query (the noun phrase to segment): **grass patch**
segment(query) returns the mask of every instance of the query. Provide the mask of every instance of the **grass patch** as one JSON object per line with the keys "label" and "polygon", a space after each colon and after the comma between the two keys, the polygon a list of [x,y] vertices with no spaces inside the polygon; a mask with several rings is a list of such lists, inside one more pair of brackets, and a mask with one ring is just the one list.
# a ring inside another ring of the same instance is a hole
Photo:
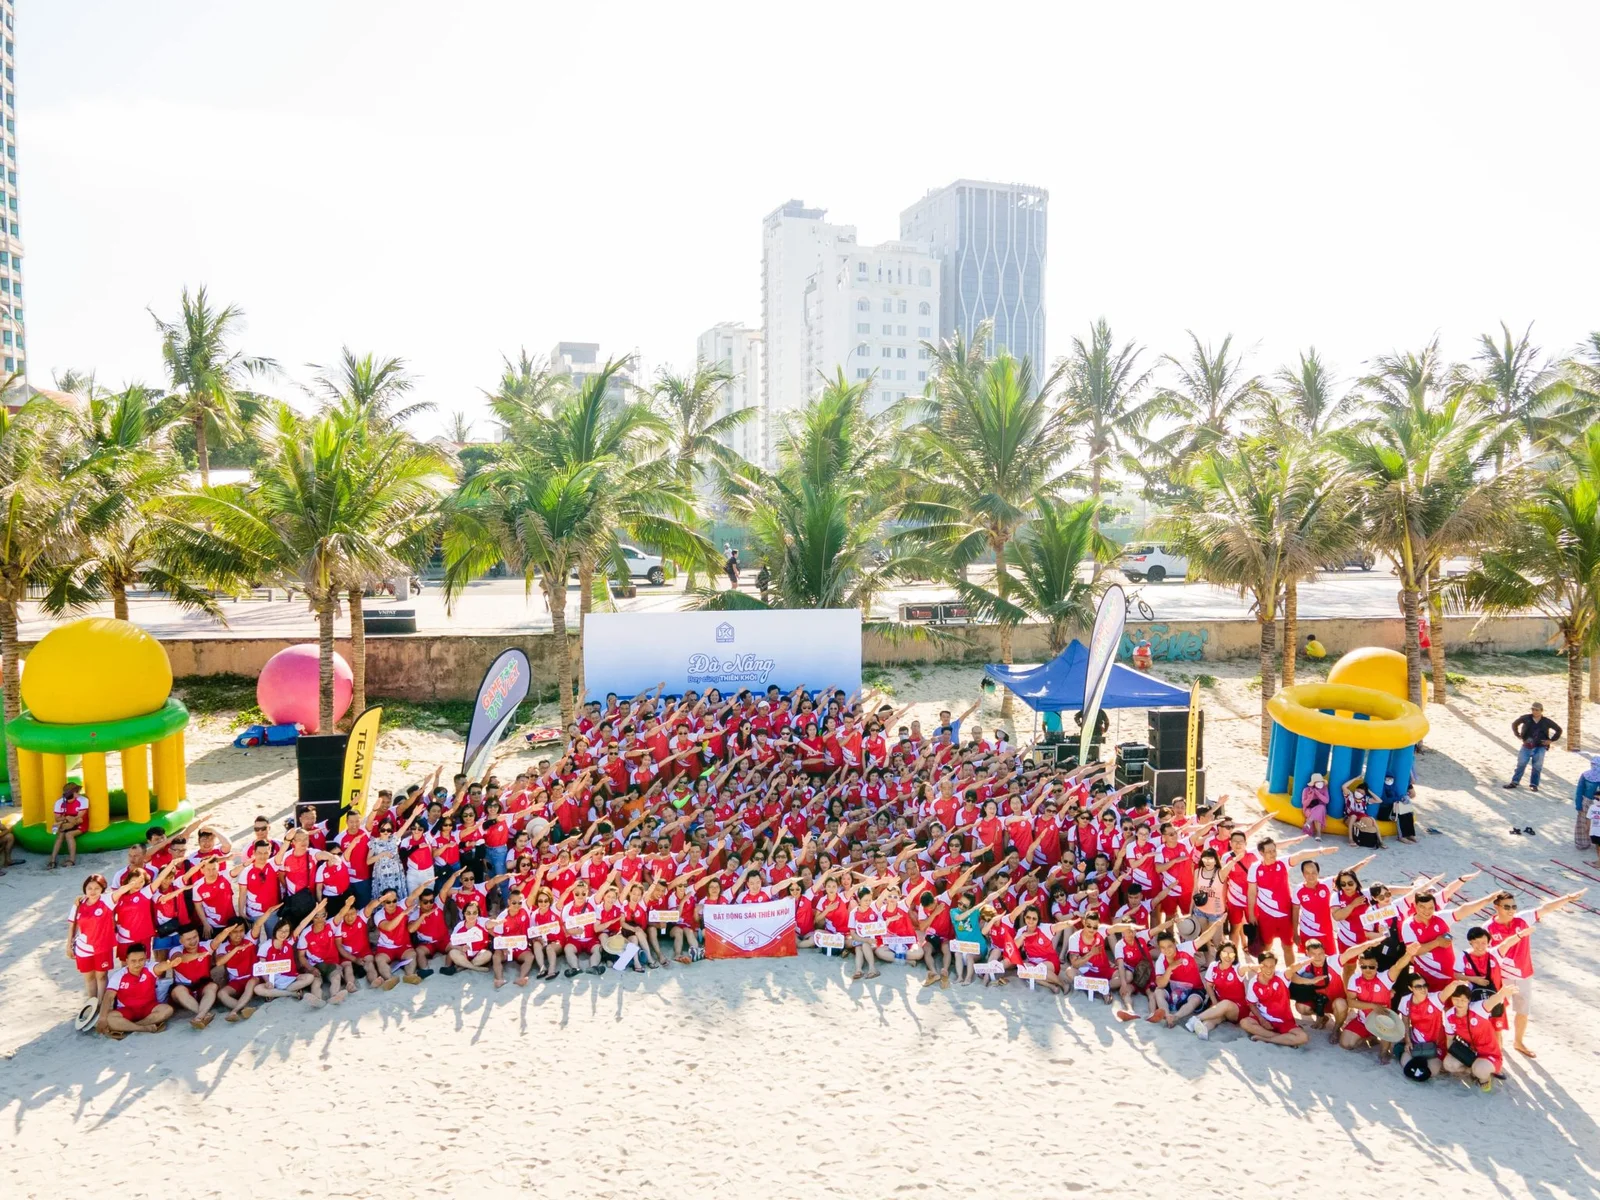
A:
{"label": "grass patch", "polygon": [[470,723],[473,706],[470,701],[440,701],[422,702],[374,697],[368,699],[371,705],[384,707],[383,726],[419,729],[440,732],[448,730],[464,737]]}
{"label": "grass patch", "polygon": [[[268,722],[256,703],[256,679],[241,675],[218,675],[201,677],[184,677],[174,681],[173,694],[185,704],[194,718],[223,721],[230,731]],[[384,706],[384,726],[390,728],[407,728],[438,732],[449,731],[465,737],[471,718],[472,702],[463,700],[422,702],[369,696],[369,704]],[[531,707],[524,701],[524,719]]]}
{"label": "grass patch", "polygon": [[1472,681],[1469,676],[1462,673],[1447,670],[1445,674],[1446,682],[1451,685],[1460,686],[1469,685]]}
{"label": "grass patch", "polygon": [[[1552,651],[1531,651],[1514,653],[1486,653],[1464,652],[1447,655],[1447,666],[1458,667],[1463,675],[1531,676],[1566,675],[1566,665],[1564,657]],[[1454,682],[1453,676],[1447,668],[1447,681]],[[1428,673],[1427,659],[1424,655],[1424,674]]]}

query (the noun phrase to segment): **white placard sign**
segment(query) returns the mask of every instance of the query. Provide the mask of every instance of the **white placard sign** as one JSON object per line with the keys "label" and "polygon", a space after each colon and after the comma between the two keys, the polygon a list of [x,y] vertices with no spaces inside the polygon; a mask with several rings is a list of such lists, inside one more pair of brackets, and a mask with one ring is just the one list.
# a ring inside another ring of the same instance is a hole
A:
{"label": "white placard sign", "polygon": [[493,941],[494,949],[504,951],[520,951],[528,949],[528,938],[524,935],[496,935]]}
{"label": "white placard sign", "polygon": [[1017,973],[1020,978],[1031,980],[1045,980],[1048,976],[1048,964],[1042,962],[1038,963],[1024,962],[1018,966]]}
{"label": "white placard sign", "polygon": [[645,612],[593,613],[588,616],[584,644],[584,675],[590,699],[602,700],[610,691],[624,697],[653,692],[664,679],[666,695],[717,688],[726,698],[745,688],[762,695],[771,683],[786,692],[803,685],[809,688],[836,687],[851,695],[861,687],[861,613],[853,609],[710,612]]}
{"label": "white placard sign", "polygon": [[258,961],[254,964],[253,975],[257,977],[266,977],[295,974],[292,961],[287,959],[279,959],[277,960],[264,960]]}
{"label": "white placard sign", "polygon": [[1073,982],[1074,989],[1094,995],[1107,995],[1109,991],[1109,980],[1088,976],[1076,976]]}
{"label": "white placard sign", "polygon": [[954,953],[975,956],[981,952],[981,943],[975,940],[958,940],[950,942],[950,948]]}
{"label": "white placard sign", "polygon": [[821,930],[817,930],[813,935],[814,944],[819,948],[843,950],[845,942],[844,934]]}
{"label": "white placard sign", "polygon": [[675,924],[681,921],[681,910],[677,908],[671,909],[662,909],[650,910],[648,918],[650,924]]}
{"label": "white placard sign", "polygon": [[996,961],[975,964],[973,970],[975,974],[990,977],[998,976],[1004,971],[1005,963]]}

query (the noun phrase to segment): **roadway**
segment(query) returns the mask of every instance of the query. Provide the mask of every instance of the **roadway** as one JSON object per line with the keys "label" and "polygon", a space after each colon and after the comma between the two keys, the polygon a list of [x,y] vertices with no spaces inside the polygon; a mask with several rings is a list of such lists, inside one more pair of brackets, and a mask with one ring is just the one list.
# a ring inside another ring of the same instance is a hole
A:
{"label": "roadway", "polygon": [[[489,633],[550,630],[551,621],[541,593],[525,594],[521,580],[486,579],[470,585],[448,612],[439,589],[430,583],[402,606],[387,597],[366,599],[368,612],[395,607],[414,607],[420,632]],[[130,598],[130,619],[162,638],[247,636],[316,637],[315,622],[303,597],[286,602],[280,590],[273,599],[223,601],[225,626],[201,614],[187,613],[162,597],[136,594]],[[1381,566],[1369,572],[1354,570],[1326,573],[1299,589],[1299,615],[1303,618],[1366,617],[1385,618],[1397,615],[1397,579]],[[1207,584],[1166,581],[1159,584],[1128,584],[1152,608],[1154,622],[1241,618],[1251,616],[1248,603],[1229,591]],[[636,599],[620,601],[618,607],[629,612],[679,611],[684,605],[682,581],[656,587],[640,583]],[[879,598],[874,616],[894,618],[901,603],[954,598],[948,587],[922,584],[893,589]],[[35,640],[56,623],[31,603],[23,605],[19,633],[24,640]],[[578,604],[576,588],[568,588],[568,623],[575,623]],[[741,577],[742,590],[754,593],[754,572]],[[92,607],[85,615],[112,615],[108,603]],[[347,620],[340,618],[340,636],[347,634]]]}

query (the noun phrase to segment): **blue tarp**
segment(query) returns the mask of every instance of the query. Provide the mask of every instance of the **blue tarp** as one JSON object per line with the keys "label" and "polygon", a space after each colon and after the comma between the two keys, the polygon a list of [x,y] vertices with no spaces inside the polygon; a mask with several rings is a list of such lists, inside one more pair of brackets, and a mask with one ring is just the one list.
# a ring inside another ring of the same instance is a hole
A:
{"label": "blue tarp", "polygon": [[[1081,642],[1074,640],[1057,658],[1041,666],[1014,668],[999,664],[988,664],[984,676],[1006,687],[1031,708],[1041,712],[1079,711],[1083,708],[1088,651]],[[1168,707],[1188,707],[1190,691],[1163,682],[1149,675],[1114,663],[1101,706],[1105,709]]]}

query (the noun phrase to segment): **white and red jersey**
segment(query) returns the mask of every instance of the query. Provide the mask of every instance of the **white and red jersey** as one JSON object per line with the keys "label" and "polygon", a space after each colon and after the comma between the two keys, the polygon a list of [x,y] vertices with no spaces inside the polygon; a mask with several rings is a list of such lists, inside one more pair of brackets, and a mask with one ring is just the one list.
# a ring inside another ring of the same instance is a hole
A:
{"label": "white and red jersey", "polygon": [[1156,845],[1147,841],[1142,843],[1135,841],[1125,847],[1124,861],[1129,870],[1130,881],[1139,885],[1147,896],[1153,896],[1157,890]]}
{"label": "white and red jersey", "polygon": [[1453,1004],[1443,1015],[1442,1026],[1445,1039],[1459,1038],[1468,1043],[1479,1056],[1490,1060],[1496,1073],[1502,1072],[1503,1066],[1499,1037],[1492,1018],[1485,1013],[1476,1005],[1470,1005],[1465,1016],[1457,1015]]}
{"label": "white and red jersey", "polygon": [[[1449,941],[1413,959],[1414,968],[1428,981],[1430,991],[1435,992],[1454,978],[1455,960],[1456,956],[1454,947]],[[1429,921],[1423,922],[1413,915],[1401,923],[1400,933],[1403,942],[1408,945],[1418,945],[1431,942],[1450,933],[1449,923],[1437,913]]]}
{"label": "white and red jersey", "polygon": [[180,950],[169,959],[174,983],[178,983],[191,987],[202,986],[209,982],[213,961],[209,950],[203,945],[192,955]]}
{"label": "white and red jersey", "polygon": [[375,951],[391,957],[399,956],[412,947],[412,942],[409,928],[410,914],[403,906],[396,905],[392,913],[387,908],[381,907],[375,912]]}
{"label": "white and red jersey", "polygon": [[1070,958],[1074,959],[1086,955],[1091,956],[1078,969],[1082,973],[1101,978],[1109,978],[1113,971],[1107,951],[1107,940],[1105,935],[1097,930],[1093,933],[1080,929],[1073,932],[1068,939],[1066,948]]}
{"label": "white and red jersey", "polygon": [[216,953],[216,962],[225,969],[229,983],[236,983],[247,980],[252,976],[254,966],[257,959],[257,949],[255,941],[245,935],[237,942],[225,942]]}
{"label": "white and red jersey", "polygon": [[[1347,984],[1349,995],[1355,999],[1381,1007],[1388,1007],[1392,999],[1392,990],[1389,979],[1381,972],[1369,977],[1359,972]],[[1357,1010],[1343,1028],[1362,1037],[1371,1036],[1365,1024],[1363,1010]]]}
{"label": "white and red jersey", "polygon": [[1163,843],[1157,847],[1156,864],[1161,876],[1160,882],[1163,887],[1169,889],[1171,894],[1164,906],[1175,905],[1179,908],[1187,909],[1193,897],[1196,859],[1192,847],[1180,840],[1177,845],[1170,847]]}
{"label": "white and red jersey", "polygon": [[282,895],[279,871],[270,863],[263,865],[251,863],[246,865],[240,873],[239,879],[243,886],[247,919],[253,922],[281,901]]}
{"label": "white and red jersey", "polygon": [[1264,983],[1253,974],[1245,987],[1245,998],[1257,1020],[1277,1033],[1285,1033],[1296,1026],[1287,980],[1280,970]]}
{"label": "white and red jersey", "polygon": [[155,903],[153,891],[146,887],[125,894],[118,899],[114,907],[114,933],[118,946],[126,946],[137,943],[149,944],[155,934]]}
{"label": "white and red jersey", "polygon": [[1153,971],[1157,979],[1171,970],[1170,983],[1182,985],[1194,989],[1199,989],[1203,982],[1200,968],[1194,956],[1192,943],[1184,942],[1178,944],[1170,960],[1165,954],[1158,954],[1153,963]]}
{"label": "white and red jersey", "polygon": [[562,907],[560,914],[566,937],[580,948],[590,947],[598,940],[600,914],[592,899],[581,902],[573,901]]}
{"label": "white and red jersey", "polygon": [[[1531,934],[1520,938],[1501,953],[1504,975],[1513,980],[1534,978],[1534,968],[1531,955]],[[1498,949],[1501,943],[1528,928],[1540,919],[1536,908],[1519,912],[1508,922],[1501,922],[1497,916],[1485,926],[1492,948]]]}
{"label": "white and red jersey", "polygon": [[532,912],[530,919],[529,936],[536,939],[546,940],[552,943],[559,943],[562,939],[563,926],[560,912],[553,907],[549,908],[535,908]]}
{"label": "white and red jersey", "polygon": [[1249,876],[1251,871],[1260,860],[1254,852],[1247,852],[1228,870],[1225,894],[1225,903],[1231,915],[1241,918],[1247,906]]}
{"label": "white and red jersey", "polygon": [[1246,992],[1245,981],[1236,966],[1225,965],[1220,962],[1213,962],[1206,971],[1205,979],[1211,986],[1217,999],[1231,1001],[1242,1009],[1246,1002]]}
{"label": "white and red jersey", "polygon": [[365,829],[358,828],[346,834],[343,840],[343,859],[348,868],[351,880],[355,882],[366,882],[370,877],[370,836]]}
{"label": "white and red jersey", "polygon": [[372,952],[368,923],[366,917],[361,912],[352,912],[343,920],[335,920],[332,924],[336,931],[339,947],[343,954],[353,959],[358,960],[367,956]]}
{"label": "white and red jersey", "polygon": [[[281,942],[276,940],[277,929],[273,935],[264,935],[260,938],[257,950],[257,960],[264,963],[286,962],[290,964],[287,970],[278,972],[280,974],[293,974],[297,972],[294,966],[294,944],[286,938]],[[278,929],[287,932],[281,924]]]}
{"label": "white and red jersey", "polygon": [[109,972],[106,981],[106,992],[115,996],[115,1008],[128,1019],[135,1021],[142,1020],[157,1004],[158,983],[156,975],[147,966],[136,974],[126,967],[118,967]]}
{"label": "white and red jersey", "polygon": [[412,921],[416,922],[416,927],[413,933],[413,942],[432,952],[442,952],[447,948],[449,933],[442,906],[436,903],[426,911],[422,909],[419,899],[417,906],[409,909],[408,913]]}
{"label": "white and red jersey", "polygon": [[[1335,936],[1337,948],[1341,953],[1361,944],[1367,940],[1370,935],[1367,929],[1364,918],[1370,909],[1370,905],[1365,898],[1360,898],[1351,907],[1347,916],[1341,919],[1335,918]],[[1342,902],[1337,907],[1347,907]]]}
{"label": "white and red jersey", "polygon": [[110,956],[114,948],[114,915],[110,906],[102,898],[91,901],[80,897],[74,908],[76,927],[74,938],[74,955],[81,959],[96,959]]}
{"label": "white and red jersey", "polygon": [[1413,995],[1409,994],[1401,998],[1398,1009],[1398,1014],[1412,1023],[1410,1037],[1413,1044],[1431,1042],[1442,1046],[1444,1041],[1444,1014],[1439,1004],[1431,998],[1418,1002]]}
{"label": "white and red jersey", "polygon": [[1270,862],[1257,862],[1250,867],[1247,874],[1247,883],[1256,886],[1256,912],[1263,917],[1287,919],[1291,914],[1291,902],[1288,871],[1288,864],[1281,859]]}
{"label": "white and red jersey", "polygon": [[339,962],[339,938],[337,929],[331,922],[324,922],[319,930],[314,923],[304,928],[294,944],[304,957],[308,965],[335,964]]}
{"label": "white and red jersey", "polygon": [[496,935],[509,937],[520,936],[527,937],[532,924],[532,914],[527,905],[514,909],[509,909],[498,918],[495,928]]}
{"label": "white and red jersey", "polygon": [[63,818],[81,816],[86,810],[87,806],[81,797],[68,797],[64,796],[57,799],[53,806],[53,812],[58,819]]}
{"label": "white and red jersey", "polygon": [[1331,909],[1335,894],[1334,890],[1326,881],[1320,881],[1314,885],[1302,885],[1294,891],[1294,900],[1299,909],[1297,935],[1302,944],[1311,940],[1319,940],[1330,950],[1334,948],[1333,939],[1334,926]]}
{"label": "white and red jersey", "polygon": [[491,932],[483,923],[474,921],[470,926],[465,920],[457,923],[451,933],[451,946],[462,950],[467,956],[472,956],[489,947]]}
{"label": "white and red jersey", "polygon": [[349,890],[353,876],[351,869],[348,863],[342,859],[331,859],[320,862],[314,876],[319,895],[329,898],[339,896]]}

